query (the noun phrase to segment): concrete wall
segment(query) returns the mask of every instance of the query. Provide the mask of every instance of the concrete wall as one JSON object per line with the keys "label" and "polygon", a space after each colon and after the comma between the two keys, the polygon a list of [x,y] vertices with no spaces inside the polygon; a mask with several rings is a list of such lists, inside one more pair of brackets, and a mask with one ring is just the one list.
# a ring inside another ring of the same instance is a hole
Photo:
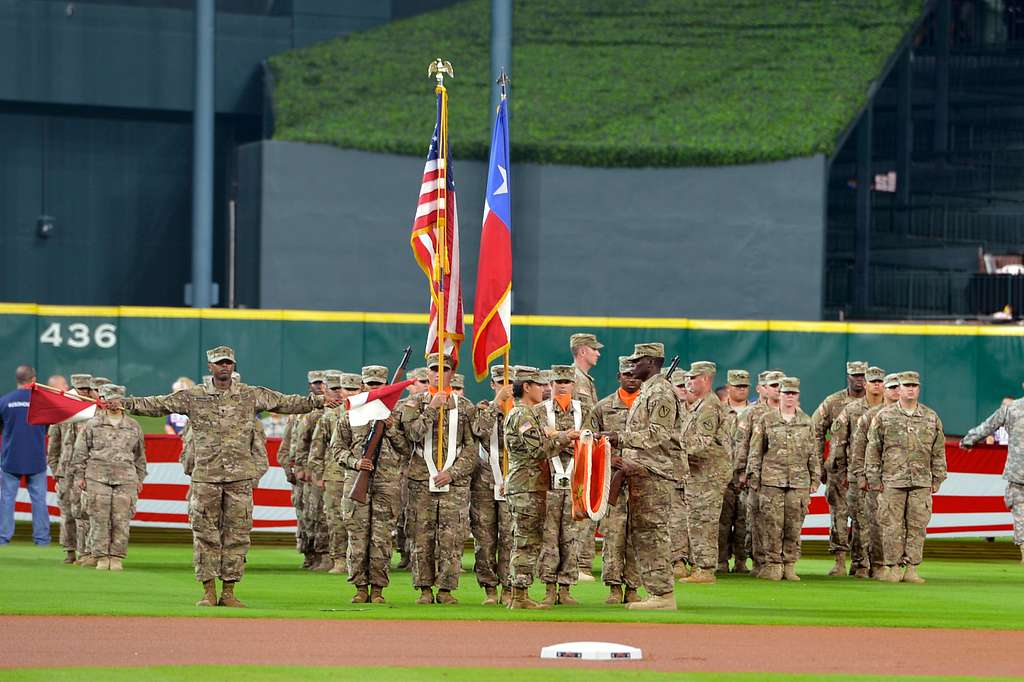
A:
{"label": "concrete wall", "polygon": [[[823,156],[770,164],[717,168],[645,169],[600,169],[516,164],[512,169],[514,276],[514,313],[523,314],[623,315],[720,318],[820,319],[822,311],[825,197]],[[260,142],[240,155],[242,165],[259,164],[259,172],[242,172],[242,177],[261,177],[261,185],[241,184],[238,198],[251,222],[239,228],[260,240],[260,260],[241,267],[259,269],[258,289],[248,296],[262,307],[422,312],[426,309],[426,290],[407,243],[423,166],[421,159],[283,142]],[[459,204],[466,311],[471,310],[478,254],[485,163],[454,161]]]}

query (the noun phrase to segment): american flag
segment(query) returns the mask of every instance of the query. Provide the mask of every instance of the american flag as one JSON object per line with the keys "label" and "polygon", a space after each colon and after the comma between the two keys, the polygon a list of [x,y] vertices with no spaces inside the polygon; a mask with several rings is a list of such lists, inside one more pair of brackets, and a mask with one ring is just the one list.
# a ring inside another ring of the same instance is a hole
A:
{"label": "american flag", "polygon": [[[446,335],[444,352],[452,355],[457,364],[459,346],[464,337],[463,308],[460,273],[458,217],[454,179],[447,141],[447,93],[440,86],[437,97],[437,118],[425,165],[410,243],[416,260],[430,282],[430,315],[425,354],[438,352],[438,311],[442,303],[445,317],[444,326]],[[443,252],[438,237],[438,222],[444,225],[445,240]]]}

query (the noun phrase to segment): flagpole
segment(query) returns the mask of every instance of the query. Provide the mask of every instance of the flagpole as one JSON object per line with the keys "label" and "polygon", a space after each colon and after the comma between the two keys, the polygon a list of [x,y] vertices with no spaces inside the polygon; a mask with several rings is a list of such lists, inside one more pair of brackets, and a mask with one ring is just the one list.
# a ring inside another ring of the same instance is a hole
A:
{"label": "flagpole", "polygon": [[55,388],[45,384],[34,383],[33,386],[40,389],[45,390],[52,393],[59,394],[72,399],[76,399],[85,402],[90,402],[98,404],[98,400],[60,389]]}
{"label": "flagpole", "polygon": [[[510,78],[503,68],[496,82],[500,88],[499,111],[501,102],[507,101],[507,87],[510,82]],[[504,363],[504,385],[507,389],[509,385],[509,375],[511,339],[511,333],[509,333],[508,344],[503,355]],[[502,468],[503,476],[507,476],[509,465],[509,455],[508,450],[503,441],[503,466]],[[507,416],[507,411],[503,409],[503,413]],[[511,328],[511,319],[509,324]]]}
{"label": "flagpole", "polygon": [[450,271],[447,262],[447,152],[447,93],[444,84],[444,76],[446,72],[451,75],[451,65],[438,58],[427,72],[433,71],[437,82],[435,90],[441,101],[438,149],[438,199],[436,209],[437,250],[434,272],[436,278],[438,295],[437,303],[438,313],[437,317],[438,327],[437,334],[439,361],[438,384],[438,392],[444,400],[438,416],[437,437],[437,469],[441,472],[445,457],[445,420],[447,405],[444,376],[446,361],[446,320],[444,275]]}

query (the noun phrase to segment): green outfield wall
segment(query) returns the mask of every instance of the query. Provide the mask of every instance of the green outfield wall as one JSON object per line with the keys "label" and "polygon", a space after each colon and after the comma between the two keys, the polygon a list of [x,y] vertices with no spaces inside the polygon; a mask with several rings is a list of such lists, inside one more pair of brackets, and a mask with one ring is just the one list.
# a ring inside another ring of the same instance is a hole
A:
{"label": "green outfield wall", "polygon": [[[718,363],[721,383],[727,368],[745,368],[753,373],[777,367],[802,378],[804,410],[811,411],[824,396],[844,385],[844,362],[862,359],[891,371],[917,368],[922,374],[923,400],[939,412],[949,433],[962,433],[993,411],[1004,395],[1019,395],[1024,374],[1024,327],[639,318],[513,316],[513,362],[540,365],[569,361],[568,336],[577,331],[595,332],[606,347],[594,375],[602,394],[613,390],[617,356],[629,352],[637,341],[662,341],[670,354],[679,354],[683,363],[704,358]],[[133,307],[94,307],[0,304],[0,348],[4,348],[1,370],[12,384],[16,365],[32,363],[42,379],[53,373],[88,372],[108,376],[138,395],[167,392],[176,376],[199,377],[206,372],[204,349],[225,343],[236,349],[243,381],[295,392],[303,391],[307,368],[357,369],[364,364],[395,365],[405,344],[414,346],[414,363],[425,342],[426,315],[288,310],[245,310]],[[466,393],[475,400],[484,397],[489,389],[470,380]],[[468,341],[462,353],[463,369],[470,374]]]}

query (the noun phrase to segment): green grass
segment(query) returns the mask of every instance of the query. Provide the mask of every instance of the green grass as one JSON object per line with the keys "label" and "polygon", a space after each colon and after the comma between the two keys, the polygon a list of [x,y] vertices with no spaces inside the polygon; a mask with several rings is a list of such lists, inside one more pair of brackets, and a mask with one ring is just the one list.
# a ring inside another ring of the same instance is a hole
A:
{"label": "green grass", "polygon": [[[295,666],[155,666],[132,668],[43,668],[7,670],[3,676],[9,680],[69,682],[76,680],[101,678],[113,682],[133,682],[139,679],[154,681],[183,681],[216,679],[226,682],[268,682],[297,679],[310,681],[353,680],[360,682],[403,680],[409,682],[442,679],[452,682],[475,682],[490,679],[554,682],[567,679],[568,672],[557,667],[528,669],[494,668],[317,667]],[[879,682],[895,679],[904,682],[968,682],[974,680],[994,681],[1012,679],[991,677],[836,675],[737,673],[675,673],[629,670],[588,669],[584,674],[588,682],[612,682],[635,680],[643,682],[659,682],[671,680],[677,682]]]}
{"label": "green grass", "polygon": [[[393,572],[387,605],[353,605],[349,601],[355,589],[341,577],[298,570],[302,558],[291,549],[256,546],[250,553],[246,576],[237,593],[250,609],[195,608],[200,590],[191,573],[191,546],[137,544],[130,547],[123,575],[61,565],[61,550],[53,545],[41,549],[23,540],[0,548],[0,584],[18,588],[0,590],[0,614],[327,618],[331,619],[398,619],[523,620],[772,624],[1023,629],[1019,606],[1024,602],[1024,568],[1016,561],[974,561],[926,560],[920,573],[929,580],[925,585],[892,584],[823,577],[832,562],[825,559],[805,559],[797,566],[804,579],[801,583],[770,583],[743,576],[725,576],[714,586],[676,586],[680,611],[638,614],[604,604],[605,587],[595,583],[577,585],[573,592],[582,604],[577,607],[559,607],[544,613],[515,611],[479,605],[483,595],[471,572],[463,573],[458,606],[417,606],[408,572]],[[469,570],[473,558],[467,553],[465,564]],[[535,585],[535,596],[543,590]]]}
{"label": "green grass", "polygon": [[[921,11],[921,0],[651,0],[639,3],[616,0],[519,0],[514,7],[511,113],[511,154],[515,161],[600,166],[675,166],[740,164],[833,152],[839,136],[866,100],[868,88]],[[425,68],[436,56],[452,61],[456,78],[449,80],[451,145],[454,158],[486,159],[491,128],[489,60],[490,0],[468,0],[453,6],[273,57],[275,139],[419,156],[425,155],[436,107]]]}

